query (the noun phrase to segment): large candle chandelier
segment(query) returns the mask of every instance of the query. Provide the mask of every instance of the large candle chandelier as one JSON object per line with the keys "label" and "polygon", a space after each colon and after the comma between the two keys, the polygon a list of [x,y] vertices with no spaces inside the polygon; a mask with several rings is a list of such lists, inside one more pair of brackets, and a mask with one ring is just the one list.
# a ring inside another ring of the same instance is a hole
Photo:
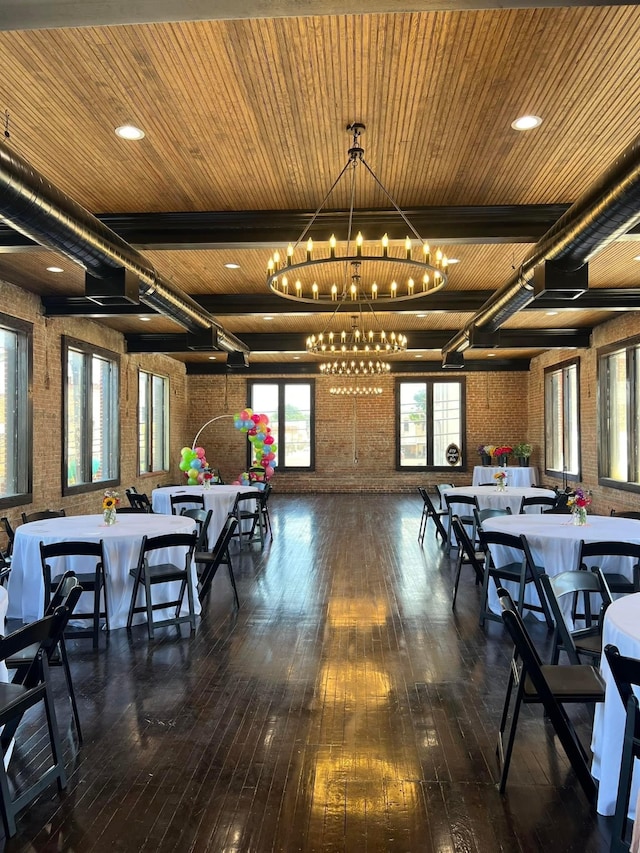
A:
{"label": "large candle chandelier", "polygon": [[[274,251],[267,265],[267,283],[272,292],[286,299],[306,303],[374,303],[379,306],[417,298],[436,292],[446,285],[448,261],[438,248],[434,254],[365,160],[360,138],[365,129],[364,123],[351,123],[346,129],[353,137],[346,164],[298,239],[281,254],[279,250]],[[400,248],[385,234],[376,242],[366,241],[361,231],[353,238],[352,234],[356,189],[356,175],[364,171],[385,195],[404,223],[406,236]],[[307,235],[335,189],[347,174],[351,178],[349,207],[344,234],[328,236],[328,249],[318,250]],[[358,265],[357,281],[349,272],[354,264]],[[338,249],[339,241],[346,244],[344,254]]]}

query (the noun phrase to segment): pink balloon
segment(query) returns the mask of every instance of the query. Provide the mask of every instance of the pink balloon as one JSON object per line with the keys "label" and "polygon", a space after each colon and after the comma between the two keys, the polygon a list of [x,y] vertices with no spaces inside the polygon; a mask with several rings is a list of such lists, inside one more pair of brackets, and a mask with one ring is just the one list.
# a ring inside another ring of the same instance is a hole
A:
{"label": "pink balloon", "polygon": [[254,424],[258,424],[260,421],[260,416],[256,414],[252,414],[254,415],[251,415],[251,420],[252,420]]}
{"label": "pink balloon", "polygon": [[271,435],[267,435],[264,439],[264,444],[269,445],[273,444],[275,440],[273,436]]}
{"label": "pink balloon", "polygon": [[205,452],[204,448],[200,447],[196,447],[195,450],[197,456],[201,458],[205,456]]}
{"label": "pink balloon", "polygon": [[240,414],[240,419],[244,421],[248,420],[250,416],[247,411],[248,410],[243,410]]}
{"label": "pink balloon", "polygon": [[268,465],[265,470],[265,473],[267,477],[269,477],[273,476],[274,472],[274,468],[272,466]]}
{"label": "pink balloon", "polygon": [[269,419],[267,415],[266,414],[262,414],[258,417],[260,417],[260,423],[266,425],[269,423]]}

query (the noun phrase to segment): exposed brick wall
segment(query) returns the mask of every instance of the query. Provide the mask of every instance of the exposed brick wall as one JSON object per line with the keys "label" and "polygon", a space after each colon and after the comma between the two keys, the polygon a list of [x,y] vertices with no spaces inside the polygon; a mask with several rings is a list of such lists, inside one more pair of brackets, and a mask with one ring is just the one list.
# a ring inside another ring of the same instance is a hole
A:
{"label": "exposed brick wall", "polygon": [[[0,280],[0,304],[5,314],[33,323],[33,500],[31,504],[3,509],[0,514],[5,515],[16,525],[20,522],[21,512],[63,507],[70,514],[100,512],[101,491],[62,498],[62,475],[61,470],[63,430],[62,417],[62,336],[67,335],[108,350],[120,356],[120,382],[121,492],[131,484],[148,493],[161,478],[169,482],[178,479],[179,450],[184,439],[186,410],[186,377],[184,365],[164,355],[126,355],[123,335],[92,320],[73,318],[44,318],[39,297]],[[162,478],[156,474],[141,478],[137,476],[138,456],[137,421],[137,367],[170,377],[171,400],[171,444],[178,452],[172,451],[172,471]]]}

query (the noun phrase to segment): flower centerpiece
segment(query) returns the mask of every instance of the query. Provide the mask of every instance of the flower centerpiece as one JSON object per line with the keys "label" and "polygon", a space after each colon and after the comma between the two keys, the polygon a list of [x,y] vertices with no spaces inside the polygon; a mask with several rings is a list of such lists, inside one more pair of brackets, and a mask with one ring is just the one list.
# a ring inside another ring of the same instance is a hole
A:
{"label": "flower centerpiece", "polygon": [[210,467],[206,466],[203,470],[202,475],[202,484],[205,489],[209,489],[213,478],[213,473]]}
{"label": "flower centerpiece", "polygon": [[573,520],[573,525],[582,526],[587,523],[587,508],[591,503],[591,498],[588,492],[578,487],[573,494],[567,500],[567,505],[572,508]]}
{"label": "flower centerpiece", "polygon": [[491,463],[491,458],[495,449],[494,445],[485,444],[487,445],[482,445],[478,446],[477,451],[481,458],[481,464],[488,467]]}
{"label": "flower centerpiece", "polygon": [[515,446],[513,452],[516,458],[518,459],[521,466],[526,466],[531,455],[532,451],[532,445],[525,442],[521,442]]}
{"label": "flower centerpiece", "polygon": [[513,448],[508,445],[501,445],[494,448],[494,456],[497,457],[497,464],[502,465],[507,465],[508,461],[508,455],[513,452]]}
{"label": "flower centerpiece", "polygon": [[494,474],[494,479],[496,480],[497,490],[500,491],[505,491],[506,485],[506,478],[507,476],[505,471],[499,471]]}
{"label": "flower centerpiece", "polygon": [[110,489],[105,490],[102,502],[103,516],[104,524],[108,526],[115,524],[117,519],[116,516],[116,510],[119,503],[119,494],[117,491]]}

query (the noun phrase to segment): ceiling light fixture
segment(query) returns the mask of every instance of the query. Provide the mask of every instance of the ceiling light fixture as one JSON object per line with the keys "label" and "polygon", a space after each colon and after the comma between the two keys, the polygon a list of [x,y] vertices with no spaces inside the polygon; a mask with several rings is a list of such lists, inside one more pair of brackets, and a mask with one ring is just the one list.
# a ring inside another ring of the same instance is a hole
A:
{"label": "ceiling light fixture", "polygon": [[127,140],[138,141],[145,137],[145,134],[143,130],[133,125],[127,124],[115,128],[116,135],[121,138]]}
{"label": "ceiling light fixture", "polygon": [[[448,260],[439,249],[432,255],[429,247],[365,160],[360,138],[366,126],[358,122],[347,125],[347,131],[353,136],[347,162],[318,208],[295,243],[289,243],[284,259],[276,249],[267,264],[267,284],[273,293],[290,300],[309,303],[320,302],[359,302],[392,303],[421,297],[439,290],[447,283]],[[366,243],[362,233],[352,236],[357,176],[363,169],[389,201],[404,223],[403,231],[411,235],[406,237],[399,251],[393,247],[387,233],[376,243]],[[328,254],[314,251],[313,240],[306,237],[331,195],[346,174],[350,176],[349,205],[342,234],[332,234],[328,240]],[[353,263],[366,266],[366,282],[360,275],[356,290],[349,272]],[[338,241],[347,242],[343,255],[338,248]]]}
{"label": "ceiling light fixture", "polygon": [[514,120],[511,124],[511,127],[516,130],[521,131],[531,130],[540,126],[542,122],[542,118],[536,115],[523,115]]}
{"label": "ceiling light fixture", "polygon": [[230,263],[232,262],[228,263],[225,263],[224,266],[225,268],[233,270],[240,269],[240,265],[236,263]]}
{"label": "ceiling light fixture", "polygon": [[65,270],[62,270],[64,269],[57,266],[50,266],[46,268],[48,272],[55,273],[61,273]]}
{"label": "ceiling light fixture", "polygon": [[355,396],[377,396],[383,393],[383,389],[380,387],[358,386],[353,387],[334,387],[330,388],[330,394],[334,395]]}
{"label": "ceiling light fixture", "polygon": [[378,360],[366,362],[362,360],[358,362],[354,359],[348,361],[345,359],[325,363],[320,365],[320,371],[326,375],[354,376],[363,375],[384,375],[389,373],[391,368],[390,363]]}

